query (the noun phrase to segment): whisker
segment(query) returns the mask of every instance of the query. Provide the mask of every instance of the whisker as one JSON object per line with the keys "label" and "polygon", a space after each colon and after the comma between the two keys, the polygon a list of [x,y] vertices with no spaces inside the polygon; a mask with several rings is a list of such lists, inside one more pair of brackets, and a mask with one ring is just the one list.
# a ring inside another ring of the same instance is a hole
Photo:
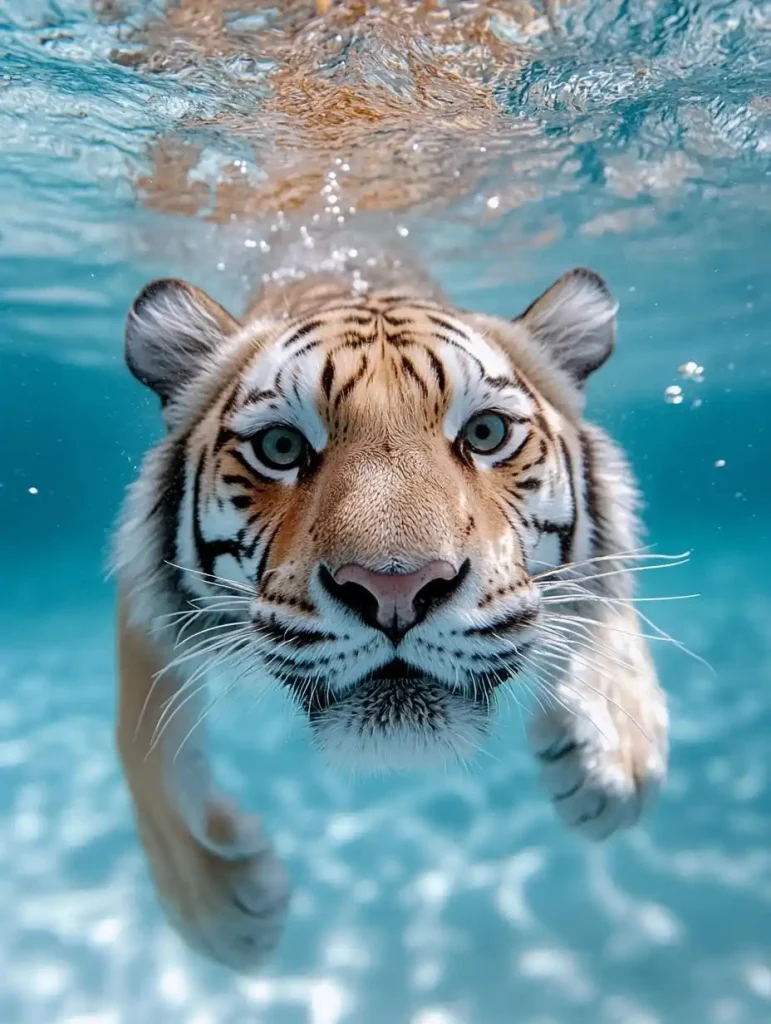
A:
{"label": "whisker", "polygon": [[[596,729],[606,742],[610,743],[610,739],[597,722],[592,718],[580,707],[572,707],[563,701],[557,691],[558,686],[565,686],[570,689],[569,685],[565,683],[563,671],[554,666],[547,666],[537,665],[530,656],[526,656],[531,665],[532,677],[534,681],[545,695],[557,704],[571,716],[581,718]],[[542,672],[550,673],[545,682],[541,677]],[[560,678],[555,680],[552,673],[560,672]],[[540,701],[536,695],[536,699],[541,707],[545,711]]]}
{"label": "whisker", "polygon": [[[634,609],[635,613],[647,626],[658,634],[660,639],[671,643],[685,654],[691,657],[706,668],[713,676],[717,675],[716,671],[712,665],[705,659],[699,655],[693,652],[680,641],[674,638],[655,623],[639,609]],[[698,595],[689,595],[692,596],[700,596]]]}
{"label": "whisker", "polygon": [[542,633],[549,637],[556,639],[570,649],[577,647],[599,655],[621,668],[634,672],[635,666],[619,658],[619,653],[612,646],[604,643],[590,633],[583,634],[577,630],[568,631],[565,626],[561,628],[542,626]]}
{"label": "whisker", "polygon": [[218,586],[239,593],[253,595],[255,591],[253,587],[240,581],[233,580],[200,570],[198,570],[166,560],[166,564],[179,570],[190,574],[200,578],[206,581],[211,585]]}
{"label": "whisker", "polygon": [[[585,560],[572,562],[550,567],[546,570],[531,576],[531,582],[546,578],[558,573],[579,569],[585,566],[612,561],[635,561],[658,560],[664,563],[686,561],[690,558],[692,552],[688,551],[673,555],[659,554],[650,551],[651,545],[645,547],[624,552],[593,557]],[[544,562],[540,564],[550,565]]]}
{"label": "whisker", "polygon": [[596,627],[633,638],[640,638],[646,640],[667,643],[671,644],[684,653],[714,672],[713,668],[706,660],[666,633],[635,609],[635,614],[642,618],[655,632],[650,634],[637,631],[623,629],[607,622],[574,615],[568,616],[557,614],[549,614],[547,622],[557,620],[561,622],[572,623],[587,629],[592,625]]}
{"label": "whisker", "polygon": [[[198,693],[208,685],[206,674],[235,654],[244,644],[244,640],[248,643],[249,637],[239,636],[226,639],[228,643],[219,645],[225,648],[217,657],[208,659],[179,687],[163,705],[150,740],[148,755],[152,752],[173,718],[186,703],[192,698],[193,694]],[[195,686],[202,677],[205,681],[199,686]]]}
{"label": "whisker", "polygon": [[190,643],[198,637],[217,631],[232,629],[236,626],[246,625],[246,622],[239,622],[228,621],[212,625],[187,636],[184,635],[185,631],[192,624],[189,623],[181,629],[174,645],[175,649],[183,647]]}
{"label": "whisker", "polygon": [[581,603],[591,601],[597,601],[608,604],[614,604],[622,607],[633,604],[688,600],[700,597],[698,593],[679,595],[671,595],[655,597],[628,597],[622,598],[608,597],[587,592],[587,593],[575,596],[570,595],[560,596],[550,596],[542,599],[542,604],[552,604]]}
{"label": "whisker", "polygon": [[[229,643],[232,637],[226,636],[217,638],[208,638],[195,644],[193,648],[181,653],[156,673],[154,678],[160,678],[194,658],[203,657],[218,650]],[[251,628],[238,623],[238,627],[245,633],[251,632]]]}
{"label": "whisker", "polygon": [[[584,687],[608,702],[628,718],[648,741],[652,743],[652,739],[647,732],[631,713],[608,694],[593,686],[582,678],[579,682],[579,686]],[[558,663],[565,663],[569,664],[574,658],[601,677],[614,681],[612,676],[607,676],[598,670],[596,665],[581,660],[580,656],[563,654],[552,651],[540,651],[539,655],[556,661]],[[580,700],[581,693],[563,678],[559,684],[572,690]]]}
{"label": "whisker", "polygon": [[544,592],[569,584],[574,584],[599,580],[624,575],[630,575],[650,571],[674,568],[687,564],[689,558],[685,558],[678,561],[659,562],[659,564],[630,566],[595,574],[591,574],[580,577],[553,581],[543,586],[539,585],[539,589]]}

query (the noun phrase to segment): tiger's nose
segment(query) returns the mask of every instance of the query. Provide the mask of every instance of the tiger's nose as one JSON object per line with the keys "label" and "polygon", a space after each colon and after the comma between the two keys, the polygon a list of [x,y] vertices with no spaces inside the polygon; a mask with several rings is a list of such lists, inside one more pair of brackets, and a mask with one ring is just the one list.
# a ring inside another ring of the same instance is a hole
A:
{"label": "tiger's nose", "polygon": [[330,592],[366,623],[381,630],[395,642],[401,639],[409,629],[424,619],[429,612],[448,600],[460,585],[468,567],[468,561],[458,570],[447,561],[432,561],[416,571],[408,573],[377,572],[357,564],[349,564],[342,567],[333,575],[323,571],[322,580]]}

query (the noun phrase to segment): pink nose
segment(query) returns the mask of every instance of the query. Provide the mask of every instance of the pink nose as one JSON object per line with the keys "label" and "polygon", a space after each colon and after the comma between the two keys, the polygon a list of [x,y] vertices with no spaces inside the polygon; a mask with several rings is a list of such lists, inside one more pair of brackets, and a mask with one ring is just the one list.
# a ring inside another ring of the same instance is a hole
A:
{"label": "pink nose", "polygon": [[334,581],[338,586],[337,596],[360,616],[396,639],[400,637],[424,615],[430,605],[444,600],[456,589],[461,576],[451,564],[445,561],[432,561],[413,573],[388,573],[376,572],[358,564],[345,565],[334,574]]}

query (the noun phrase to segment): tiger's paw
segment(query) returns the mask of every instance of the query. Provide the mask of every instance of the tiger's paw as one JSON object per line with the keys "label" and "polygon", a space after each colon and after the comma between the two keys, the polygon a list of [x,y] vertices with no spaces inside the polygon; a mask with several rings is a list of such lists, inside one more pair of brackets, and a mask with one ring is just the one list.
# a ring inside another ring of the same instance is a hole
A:
{"label": "tiger's paw", "polygon": [[255,815],[235,815],[223,804],[210,813],[206,837],[196,843],[187,860],[185,886],[187,893],[183,899],[163,899],[168,914],[180,935],[192,948],[234,970],[247,974],[263,966],[277,946],[284,927],[290,896],[290,884],[287,872],[270,843],[262,832],[259,820]]}
{"label": "tiger's paw", "polygon": [[660,788],[666,775],[667,750],[667,712],[663,694],[657,689],[650,692],[645,704],[636,703],[633,719],[621,706],[595,700],[577,700],[574,693],[561,691],[559,695],[560,704],[536,712],[529,730],[530,745],[539,763],[542,782],[563,822],[590,840],[603,840],[617,831],[635,825]]}

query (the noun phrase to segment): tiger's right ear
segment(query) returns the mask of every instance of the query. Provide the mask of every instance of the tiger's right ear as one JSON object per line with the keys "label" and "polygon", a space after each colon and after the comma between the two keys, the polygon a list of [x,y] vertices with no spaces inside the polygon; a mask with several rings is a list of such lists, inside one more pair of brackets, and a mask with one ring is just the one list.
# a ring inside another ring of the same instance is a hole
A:
{"label": "tiger's right ear", "polygon": [[132,374],[158,394],[164,405],[182,387],[195,377],[226,337],[238,330],[238,322],[202,291],[182,281],[167,279],[154,282],[145,287],[135,300],[127,319],[125,334],[125,360]]}

